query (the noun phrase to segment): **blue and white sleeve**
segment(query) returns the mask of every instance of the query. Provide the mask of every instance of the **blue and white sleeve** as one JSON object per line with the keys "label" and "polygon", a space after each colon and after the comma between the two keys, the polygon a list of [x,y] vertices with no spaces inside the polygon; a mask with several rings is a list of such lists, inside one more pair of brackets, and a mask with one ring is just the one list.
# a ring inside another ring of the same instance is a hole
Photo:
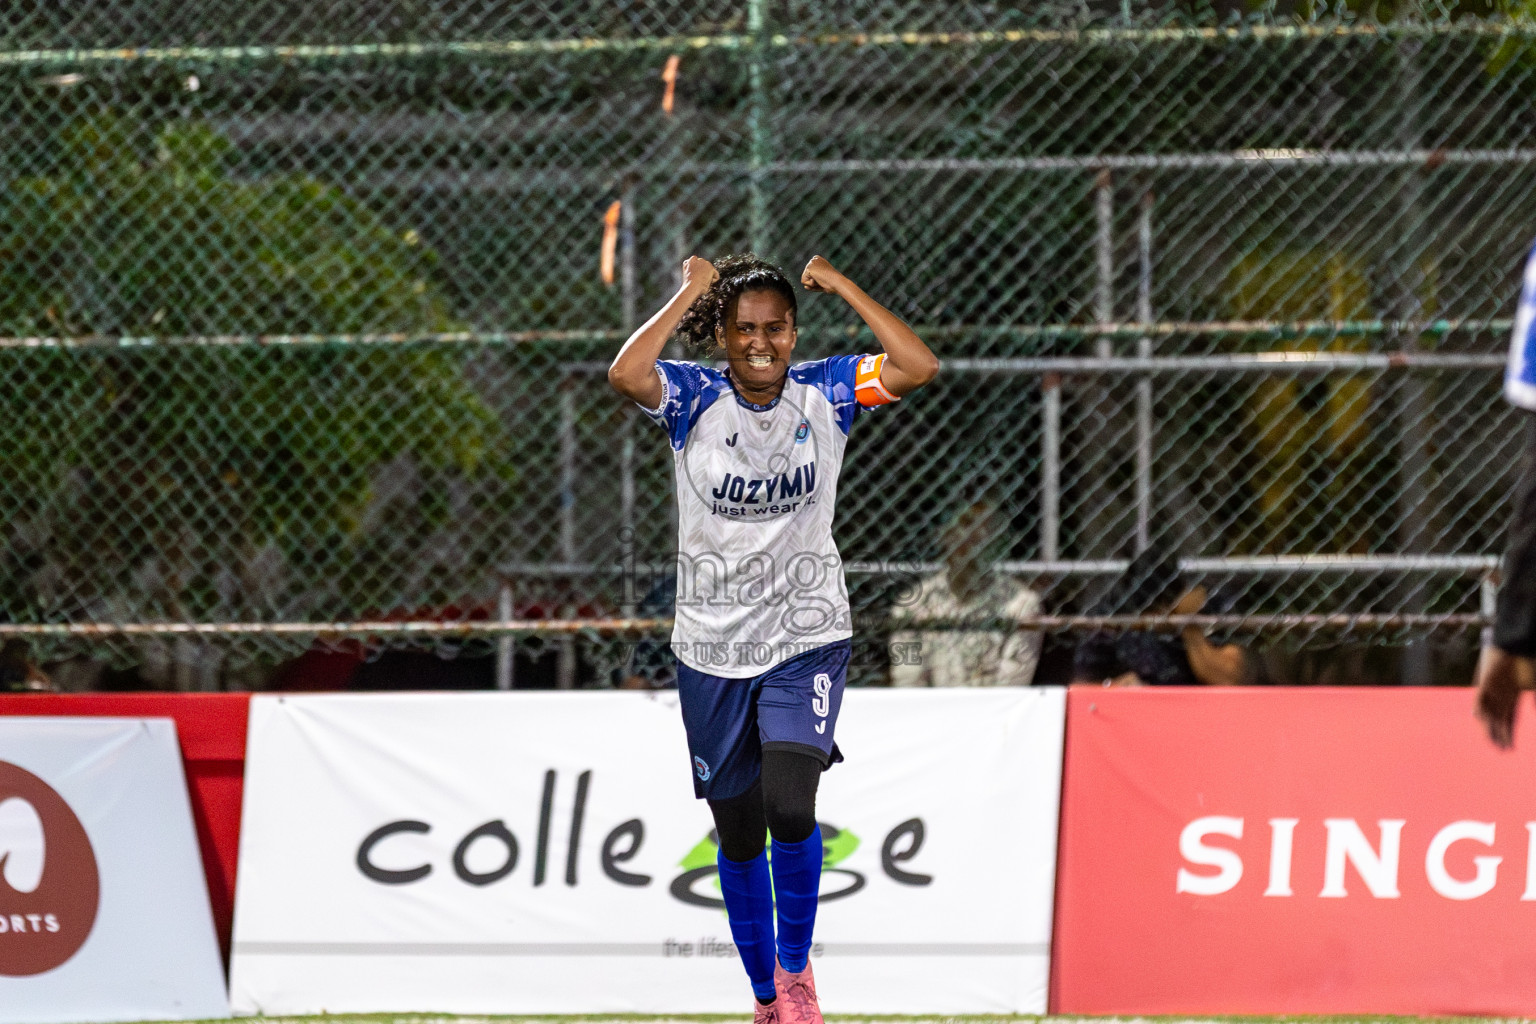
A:
{"label": "blue and white sleeve", "polygon": [[667,431],[673,448],[681,449],[691,428],[704,407],[701,398],[708,382],[701,367],[694,363],[663,360],[658,360],[655,365],[663,386],[663,395],[660,405],[655,410],[640,405],[643,412]]}
{"label": "blue and white sleeve", "polygon": [[824,360],[828,393],[839,413],[839,418],[843,431],[847,433],[858,414],[899,400],[880,382],[880,373],[886,358],[885,353],[839,355]]}
{"label": "blue and white sleeve", "polygon": [[1532,249],[1523,274],[1519,305],[1514,322],[1505,381],[1505,394],[1510,402],[1522,408],[1536,411],[1536,249]]}

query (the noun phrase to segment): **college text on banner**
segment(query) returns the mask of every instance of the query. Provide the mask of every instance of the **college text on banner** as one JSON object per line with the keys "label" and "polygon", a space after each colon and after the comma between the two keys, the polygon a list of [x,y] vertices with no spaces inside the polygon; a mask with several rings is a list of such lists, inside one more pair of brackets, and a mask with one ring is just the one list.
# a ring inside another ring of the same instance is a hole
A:
{"label": "college text on banner", "polygon": [[[252,705],[231,988],[237,1013],[438,1011],[466,1013],[741,1012],[751,999],[720,899],[708,807],[692,798],[689,762],[675,694],[527,694],[257,697]],[[823,777],[818,809],[827,848],[814,958],[827,1012],[1041,1012],[1045,1009],[1064,705],[1063,690],[848,692],[837,734],[848,759]]]}
{"label": "college text on banner", "polygon": [[173,722],[161,719],[52,718],[0,717],[0,1022],[19,1024],[213,1018],[229,1014],[222,970]]}
{"label": "college text on banner", "polygon": [[1530,1014],[1536,1006],[1536,811],[1536,739],[1528,723],[1515,752],[1497,752],[1472,716],[1472,693],[1457,689],[1154,690],[1122,691],[1095,688],[1070,691],[1053,1011],[1101,1014]]}

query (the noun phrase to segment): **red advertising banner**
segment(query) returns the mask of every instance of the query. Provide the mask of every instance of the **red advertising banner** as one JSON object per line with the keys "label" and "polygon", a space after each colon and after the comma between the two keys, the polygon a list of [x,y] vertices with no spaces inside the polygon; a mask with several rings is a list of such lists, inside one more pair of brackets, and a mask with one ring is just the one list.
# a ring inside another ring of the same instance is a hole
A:
{"label": "red advertising banner", "polygon": [[1536,717],[1527,703],[1513,753],[1495,750],[1474,718],[1472,692],[1464,689],[1077,689],[1069,694],[1051,1012],[1102,1014],[1490,1014],[1527,1017],[1536,1011]]}

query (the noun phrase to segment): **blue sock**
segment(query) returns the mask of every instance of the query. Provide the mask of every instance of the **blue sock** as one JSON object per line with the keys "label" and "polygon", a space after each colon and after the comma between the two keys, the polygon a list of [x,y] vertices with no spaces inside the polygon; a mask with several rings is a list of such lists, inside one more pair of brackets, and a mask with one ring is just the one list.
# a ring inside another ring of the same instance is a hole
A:
{"label": "blue sock", "polygon": [[765,852],[748,862],[730,861],[722,852],[717,857],[722,896],[725,903],[733,939],[759,1002],[765,1003],[774,1000],[774,907],[768,860]]}
{"label": "blue sock", "polygon": [[772,872],[777,909],[778,937],[778,961],[789,973],[799,973],[805,970],[812,941],[823,857],[822,835],[818,824],[809,837],[800,843],[786,844],[774,839],[772,843]]}

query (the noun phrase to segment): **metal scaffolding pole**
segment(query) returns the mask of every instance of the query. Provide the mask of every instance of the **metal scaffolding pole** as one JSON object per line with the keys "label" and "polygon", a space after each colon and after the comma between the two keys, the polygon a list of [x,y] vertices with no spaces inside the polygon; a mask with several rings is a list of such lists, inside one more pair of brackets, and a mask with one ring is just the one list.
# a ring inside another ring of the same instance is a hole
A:
{"label": "metal scaffolding pole", "polygon": [[1054,561],[1059,558],[1061,466],[1060,462],[1062,409],[1061,374],[1048,373],[1042,376],[1042,430],[1040,552],[1042,560]]}
{"label": "metal scaffolding pole", "polygon": [[[1400,378],[1392,401],[1398,460],[1395,501],[1397,543],[1405,550],[1432,550],[1441,533],[1431,514],[1438,482],[1432,446],[1431,393],[1421,376],[1409,373]],[[1383,254],[1387,281],[1385,303],[1394,321],[1409,322],[1422,315],[1422,270],[1414,254],[1422,252],[1424,177],[1419,167],[1402,167],[1395,198],[1397,233],[1394,250]],[[1395,139],[1404,150],[1419,148],[1421,91],[1420,40],[1410,39],[1397,41],[1398,90],[1404,101]],[[1404,685],[1428,685],[1433,677],[1433,651],[1426,636],[1419,636],[1403,647],[1399,677]],[[1401,579],[1396,590],[1397,607],[1410,613],[1427,610],[1428,594],[1421,580]],[[1412,353],[1421,347],[1417,333],[1400,330],[1392,347]]]}
{"label": "metal scaffolding pole", "polygon": [[[620,472],[620,563],[627,566],[633,562],[635,531],[634,513],[636,484],[635,477],[635,443],[632,429],[633,417],[627,409],[619,428]],[[622,328],[626,333],[634,331],[637,321],[636,252],[635,227],[635,189],[632,183],[626,187],[620,237],[621,259],[621,279],[623,295],[622,314]],[[633,578],[626,577],[622,598],[622,613],[626,618],[634,613]]]}
{"label": "metal scaffolding pole", "polygon": [[189,62],[235,64],[266,61],[331,63],[341,61],[391,59],[433,60],[448,57],[502,57],[535,54],[610,52],[737,50],[757,45],[784,48],[812,42],[827,46],[855,46],[869,48],[953,48],[1018,44],[1114,46],[1188,42],[1225,43],[1247,40],[1282,42],[1343,38],[1376,39],[1382,38],[1477,37],[1498,41],[1530,39],[1534,30],[1526,23],[1468,18],[1450,24],[1416,23],[1378,24],[1366,21],[1356,23],[1244,24],[1213,26],[1042,28],[928,32],[883,32],[827,33],[807,36],[785,33],[769,35],[737,33],[626,37],[578,36],[497,40],[332,44],[14,49],[0,51],[0,66],[49,67],[61,65]]}
{"label": "metal scaffolding pole", "polygon": [[[559,399],[559,453],[560,457],[559,520],[559,542],[562,560],[574,563],[577,559],[576,546],[575,499],[577,447],[575,400],[571,380],[563,381]],[[559,640],[557,674],[557,688],[572,689],[575,684],[576,667],[575,662],[576,652],[573,637],[562,635]]]}
{"label": "metal scaffolding pole", "polygon": [[637,317],[636,242],[636,187],[631,180],[622,191],[619,243],[620,278],[621,292],[621,321],[624,332],[633,332]]}
{"label": "metal scaffolding pole", "polygon": [[748,34],[751,40],[749,52],[749,76],[750,104],[748,116],[751,145],[749,169],[749,191],[750,243],[752,250],[760,255],[766,255],[768,251],[767,227],[768,223],[767,201],[764,189],[766,168],[770,160],[770,146],[768,134],[768,109],[763,69],[766,0],[749,0],[747,14]]}
{"label": "metal scaffolding pole", "polygon": [[[1100,325],[1113,323],[1114,246],[1113,241],[1113,174],[1108,168],[1098,170],[1095,181],[1096,242],[1095,319]],[[1112,340],[1106,336],[1096,339],[1095,350],[1100,359],[1113,356]]]}
{"label": "metal scaffolding pole", "polygon": [[[514,689],[515,636],[511,631],[499,636],[497,640],[496,675],[497,690],[506,690]],[[513,587],[510,579],[503,577],[498,589],[498,621],[504,625],[511,622],[514,617]]]}
{"label": "metal scaffolding pole", "polygon": [[[1135,499],[1137,511],[1135,548],[1138,554],[1146,550],[1150,542],[1150,525],[1152,510],[1153,404],[1152,381],[1150,375],[1142,375],[1136,383],[1136,450]],[[1138,220],[1138,241],[1139,271],[1137,305],[1137,318],[1141,323],[1152,322],[1151,289],[1152,285],[1151,222],[1153,194],[1148,190],[1142,197]],[[1137,356],[1144,359],[1152,358],[1152,340],[1145,336],[1137,340]]]}
{"label": "metal scaffolding pole", "polygon": [[[1118,382],[1100,377],[1075,393],[1082,411],[1072,419],[1075,436],[1068,449],[1068,457],[1074,459],[1074,499],[1065,513],[1072,518],[1077,549],[1084,554],[1110,555],[1120,553],[1124,503],[1118,500],[1114,480],[1125,460],[1125,436],[1133,427],[1116,396]],[[1099,169],[1093,181],[1093,197],[1096,228],[1093,318],[1100,326],[1114,322],[1115,251],[1114,240],[1114,176],[1109,169]],[[1094,338],[1093,351],[1100,360],[1115,356],[1113,338],[1106,334]]]}
{"label": "metal scaffolding pole", "polygon": [[635,504],[636,494],[635,471],[635,441],[632,428],[633,416],[625,415],[621,432],[620,554],[621,564],[626,570],[624,578],[621,582],[621,613],[626,617],[633,616],[637,597],[633,567],[635,556]]}
{"label": "metal scaffolding pole", "polygon": [[[1180,572],[1193,575],[1262,575],[1274,573],[1438,573],[1480,577],[1479,613],[1275,613],[1174,616],[1036,616],[1017,625],[1041,629],[1174,628],[1187,624],[1207,628],[1233,627],[1255,629],[1277,626],[1333,628],[1461,628],[1489,626],[1495,609],[1499,556],[1472,554],[1406,554],[1360,555],[1306,554],[1298,555],[1185,558],[1179,561]],[[0,636],[311,636],[316,634],[358,636],[473,636],[544,635],[569,638],[580,632],[654,631],[671,625],[670,618],[550,619],[520,620],[511,618],[512,580],[521,575],[591,577],[622,572],[622,567],[592,563],[503,563],[503,597],[497,620],[427,621],[24,623],[0,623]],[[1088,561],[1000,561],[998,570],[1022,576],[1117,575],[1130,564],[1124,558]],[[843,566],[848,575],[909,576],[935,572],[942,564],[925,562],[849,562]],[[636,565],[634,570],[655,573],[671,570],[673,562]]]}
{"label": "metal scaffolding pole", "polygon": [[944,372],[1013,375],[1071,374],[1076,375],[1120,374],[1127,375],[1201,372],[1223,374],[1376,373],[1414,369],[1471,370],[1503,370],[1508,358],[1504,353],[1365,352],[1329,352],[1287,351],[1282,352],[1180,356],[1088,358],[1076,357],[958,358],[944,360]]}
{"label": "metal scaffolding pole", "polygon": [[[1432,336],[1481,332],[1499,335],[1501,347],[1514,322],[1509,318],[1451,320],[1442,319],[1399,323],[1391,320],[1328,321],[1171,321],[1147,323],[1043,324],[1002,327],[986,325],[914,325],[922,336],[1044,340],[1189,336],[1216,337],[1266,337],[1276,340],[1349,336],[1394,336],[1406,332]],[[403,344],[470,344],[506,346],[552,342],[581,343],[624,341],[628,332],[617,330],[543,330],[507,332],[342,333],[334,334],[138,336],[97,335],[66,337],[0,337],[0,350],[103,350],[193,347],[198,348],[359,346],[397,346]],[[1463,357],[1411,352],[1370,355],[1399,360],[1392,365],[1443,366],[1435,359]],[[1272,361],[1316,359],[1351,353],[1278,352],[1235,357]],[[824,337],[822,330],[808,328],[799,333],[802,341]],[[964,364],[973,366],[986,361],[968,360]],[[945,360],[946,371],[958,363]],[[1080,357],[1062,357],[1069,363]],[[1199,368],[1181,363],[1178,368]]]}
{"label": "metal scaffolding pole", "polygon": [[[1355,150],[1256,149],[1217,153],[1156,154],[1090,154],[1049,157],[858,159],[815,161],[776,161],[769,159],[771,148],[763,138],[760,159],[739,161],[694,161],[643,171],[647,181],[666,184],[679,177],[732,179],[788,175],[1070,173],[1109,171],[1221,171],[1284,172],[1320,169],[1411,167],[1432,170],[1448,167],[1536,165],[1536,149],[1455,149]],[[421,172],[381,169],[354,184],[416,192],[466,193],[537,189],[610,188],[613,174],[595,169],[540,167],[506,169]]]}

